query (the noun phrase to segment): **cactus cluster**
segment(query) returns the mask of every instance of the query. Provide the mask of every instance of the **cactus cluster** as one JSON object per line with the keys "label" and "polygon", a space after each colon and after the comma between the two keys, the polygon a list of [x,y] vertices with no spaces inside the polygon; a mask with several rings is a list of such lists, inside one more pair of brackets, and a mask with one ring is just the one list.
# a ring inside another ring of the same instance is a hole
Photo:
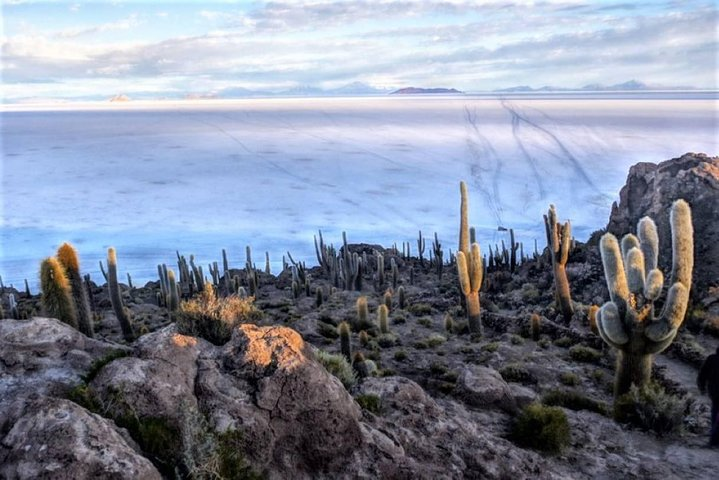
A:
{"label": "cactus cluster", "polygon": [[596,314],[596,322],[599,334],[606,343],[618,350],[617,365],[615,377],[615,398],[629,391],[632,384],[640,387],[648,383],[651,375],[653,356],[667,348],[673,340],[684,319],[689,298],[693,265],[693,230],[690,206],[682,199],[673,202],[670,214],[672,245],[672,268],[669,289],[661,312],[657,316],[654,305],[660,296],[664,285],[664,276],[657,267],[659,250],[656,226],[651,218],[645,217],[640,220],[637,227],[638,237],[630,234],[624,236],[620,246],[616,237],[609,233],[601,237],[600,250],[610,298]]}

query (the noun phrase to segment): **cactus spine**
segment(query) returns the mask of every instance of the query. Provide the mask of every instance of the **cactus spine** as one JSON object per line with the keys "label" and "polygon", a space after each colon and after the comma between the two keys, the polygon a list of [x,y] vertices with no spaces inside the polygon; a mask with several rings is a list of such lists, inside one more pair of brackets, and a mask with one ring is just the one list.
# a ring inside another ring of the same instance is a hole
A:
{"label": "cactus spine", "polygon": [[43,260],[41,264],[40,275],[42,293],[41,296],[41,304],[46,315],[57,319],[77,329],[78,327],[77,312],[71,294],[71,287],[61,263],[55,257],[50,257]]}
{"label": "cactus spine", "polygon": [[111,303],[114,311],[122,330],[124,339],[129,342],[133,340],[135,336],[128,314],[122,302],[121,294],[117,278],[117,263],[116,252],[114,248],[109,247],[107,257],[107,280]]}
{"label": "cactus spine", "polygon": [[91,311],[88,295],[80,273],[78,256],[74,247],[68,243],[63,243],[59,248],[57,252],[57,259],[64,268],[66,276],[70,284],[72,296],[76,310],[79,330],[84,334],[91,338],[94,336]]}
{"label": "cactus spine", "polygon": [[566,265],[568,258],[571,240],[571,223],[568,221],[561,225],[557,220],[556,210],[554,205],[550,205],[548,214],[544,216],[545,227],[549,251],[551,258],[555,282],[555,293],[557,302],[563,316],[565,323],[569,324],[573,315],[573,309],[570,292],[569,284],[566,273]]}
{"label": "cactus spine", "polygon": [[648,217],[641,218],[638,227],[639,238],[627,236],[621,241],[626,253],[622,255],[616,236],[608,233],[601,238],[600,249],[605,275],[611,299],[603,305],[597,313],[597,328],[602,339],[609,345],[618,349],[617,364],[615,379],[615,398],[629,391],[632,384],[640,386],[648,382],[651,375],[653,356],[667,348],[673,340],[684,319],[688,303],[693,265],[693,230],[690,206],[683,200],[676,200],[672,206],[670,216],[672,243],[672,262],[671,283],[663,309],[659,315],[655,316],[654,303],[661,293],[664,281],[662,272],[657,268],[658,238],[654,222]]}

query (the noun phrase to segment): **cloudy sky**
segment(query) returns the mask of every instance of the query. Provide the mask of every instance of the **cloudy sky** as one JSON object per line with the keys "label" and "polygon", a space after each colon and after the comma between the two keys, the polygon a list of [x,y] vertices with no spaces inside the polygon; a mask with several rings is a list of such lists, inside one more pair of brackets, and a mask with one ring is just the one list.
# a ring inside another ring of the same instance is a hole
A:
{"label": "cloudy sky", "polygon": [[155,92],[159,95],[214,92],[231,87],[276,91],[303,85],[332,89],[356,81],[379,87],[452,87],[467,91],[483,91],[519,85],[576,87],[592,83],[612,84],[634,79],[657,85],[717,88],[717,10],[712,0],[543,0],[467,0],[251,1],[97,1],[89,2],[2,0],[2,90],[6,100],[28,97],[81,97]]}

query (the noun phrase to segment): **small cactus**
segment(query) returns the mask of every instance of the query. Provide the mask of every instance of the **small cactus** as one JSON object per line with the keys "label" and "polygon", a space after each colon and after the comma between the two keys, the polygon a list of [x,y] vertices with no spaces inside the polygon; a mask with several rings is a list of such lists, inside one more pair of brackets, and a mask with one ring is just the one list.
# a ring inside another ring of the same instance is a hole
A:
{"label": "small cactus", "polygon": [[57,259],[64,268],[65,274],[70,284],[72,296],[77,313],[78,327],[82,333],[91,338],[94,336],[91,309],[88,294],[84,284],[82,276],[80,273],[78,256],[74,247],[68,243],[63,243],[59,248],[57,252]]}
{"label": "small cactus", "polygon": [[590,329],[595,335],[599,335],[597,324],[597,315],[599,310],[599,306],[595,305],[591,305],[588,311],[588,321]]}
{"label": "small cactus", "polygon": [[352,362],[352,357],[350,337],[350,325],[346,322],[342,322],[339,327],[340,342],[341,350],[342,355],[346,358],[348,362]]}
{"label": "small cactus", "polygon": [[381,304],[378,308],[378,324],[380,332],[383,334],[389,333],[388,320],[388,314],[389,310],[385,304]]}
{"label": "small cactus", "polygon": [[357,324],[358,328],[364,328],[368,323],[369,311],[367,301],[367,297],[361,295],[357,300],[356,304],[357,316],[358,323]]}
{"label": "small cactus", "polygon": [[615,399],[629,391],[632,384],[641,387],[650,381],[653,356],[667,348],[673,340],[684,319],[689,298],[693,265],[693,230],[690,206],[683,200],[678,200],[672,205],[670,216],[672,243],[672,268],[670,285],[662,312],[655,316],[654,303],[661,293],[664,281],[663,273],[656,267],[659,249],[655,223],[648,217],[641,218],[638,225],[638,237],[626,235],[622,241],[623,256],[616,237],[608,233],[601,237],[600,250],[607,284],[611,299],[603,305],[597,313],[597,327],[600,336],[607,344],[618,349],[617,364],[615,376]]}
{"label": "small cactus", "polygon": [[532,338],[535,342],[539,340],[540,336],[541,324],[541,319],[538,314],[532,313],[530,320],[531,326]]}
{"label": "small cactus", "polygon": [[315,302],[315,306],[318,308],[322,305],[323,301],[323,292],[321,287],[317,287],[316,289]]}
{"label": "small cactus", "polygon": [[398,287],[398,305],[399,309],[404,309],[406,306],[406,295],[405,290],[403,286]]}
{"label": "small cactus", "polygon": [[454,323],[452,317],[449,313],[446,313],[444,317],[444,328],[447,333],[452,333],[454,329]]}
{"label": "small cactus", "polygon": [[360,345],[365,346],[369,343],[369,338],[368,334],[365,329],[359,332],[359,339]]}
{"label": "small cactus", "polygon": [[384,293],[383,298],[383,302],[386,307],[390,312],[392,308],[392,293],[389,289]]}
{"label": "small cactus", "polygon": [[76,329],[78,328],[77,311],[71,295],[71,287],[61,263],[55,257],[50,257],[43,260],[41,264],[40,274],[41,288],[41,304],[46,315],[57,319],[71,326]]}
{"label": "small cactus", "polygon": [[167,305],[168,309],[171,313],[175,311],[179,308],[179,292],[174,271],[170,269],[167,270],[168,286]]}
{"label": "small cactus", "polygon": [[114,311],[122,330],[124,339],[128,342],[134,340],[135,336],[131,322],[128,313],[123,304],[120,290],[117,278],[117,263],[116,252],[114,248],[110,247],[107,254],[107,280],[111,303]]}

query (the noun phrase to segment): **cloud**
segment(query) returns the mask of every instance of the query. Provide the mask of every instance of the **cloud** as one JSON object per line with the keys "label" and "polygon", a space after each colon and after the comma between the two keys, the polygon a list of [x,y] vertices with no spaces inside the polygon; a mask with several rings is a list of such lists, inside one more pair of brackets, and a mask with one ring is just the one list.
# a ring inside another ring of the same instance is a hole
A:
{"label": "cloud", "polygon": [[[510,1],[471,2],[467,1],[434,1],[422,2],[365,0],[356,2],[275,2],[247,11],[230,8],[196,11],[191,21],[221,29],[192,36],[177,36],[154,42],[140,41],[142,31],[153,28],[141,15],[134,15],[109,23],[41,35],[19,35],[3,38],[4,79],[8,82],[22,82],[37,78],[86,82],[117,77],[127,79],[128,83],[166,85],[156,80],[174,78],[188,86],[217,89],[232,85],[277,90],[293,84],[329,85],[377,79],[396,85],[451,86],[466,90],[488,89],[519,84],[579,86],[591,82],[614,83],[634,78],[651,83],[692,84],[716,87],[716,10],[702,7],[691,11],[667,10],[665,2],[657,2],[651,11],[627,10],[626,4],[579,1],[532,2]],[[92,36],[107,31],[117,32],[112,43],[100,43]],[[522,7],[522,17],[517,16],[516,8]]]}

